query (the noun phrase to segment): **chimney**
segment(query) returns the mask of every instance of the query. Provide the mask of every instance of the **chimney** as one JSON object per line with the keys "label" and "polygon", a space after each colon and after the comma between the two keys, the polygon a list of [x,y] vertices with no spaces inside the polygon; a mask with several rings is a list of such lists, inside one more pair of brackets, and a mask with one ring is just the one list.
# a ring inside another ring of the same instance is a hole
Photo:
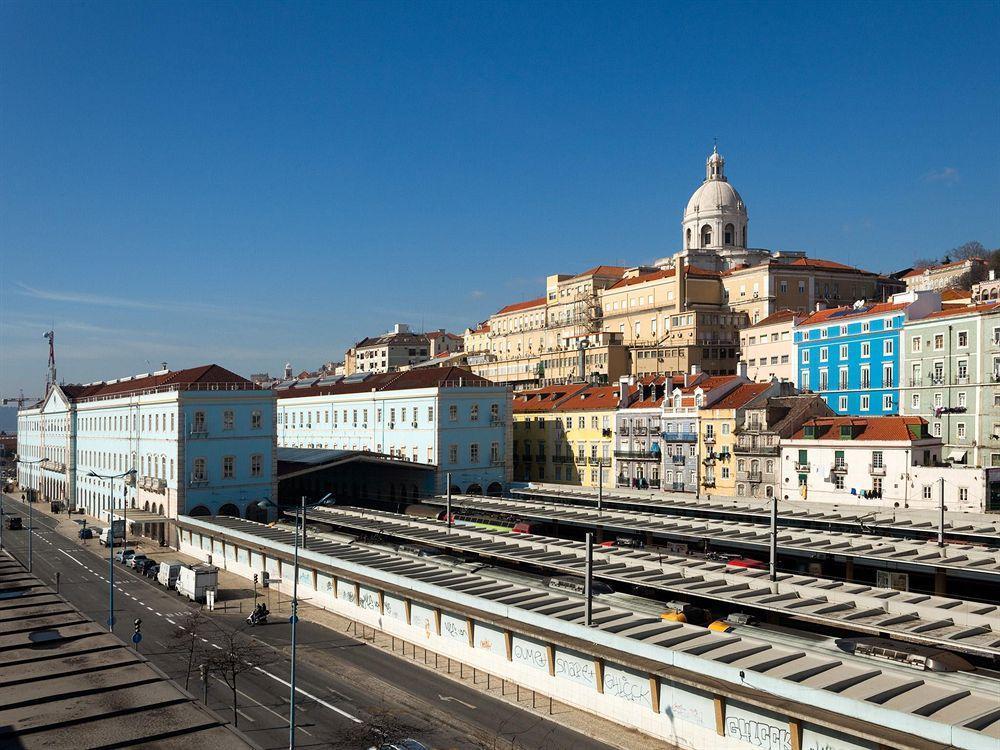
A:
{"label": "chimney", "polygon": [[618,396],[618,408],[623,408],[627,407],[629,400],[628,395],[631,382],[631,377],[627,375],[624,375],[619,377]]}
{"label": "chimney", "polygon": [[737,365],[737,376],[743,379],[748,379],[748,364],[744,361],[740,361]]}
{"label": "chimney", "polygon": [[827,306],[825,302],[817,302],[815,305],[815,311],[818,312],[826,309]]}
{"label": "chimney", "polygon": [[988,274],[988,278],[990,282],[996,280],[996,270],[994,269],[990,269]]}
{"label": "chimney", "polygon": [[701,371],[700,365],[696,364],[692,364],[694,365],[691,365],[691,374],[694,376],[700,375]]}

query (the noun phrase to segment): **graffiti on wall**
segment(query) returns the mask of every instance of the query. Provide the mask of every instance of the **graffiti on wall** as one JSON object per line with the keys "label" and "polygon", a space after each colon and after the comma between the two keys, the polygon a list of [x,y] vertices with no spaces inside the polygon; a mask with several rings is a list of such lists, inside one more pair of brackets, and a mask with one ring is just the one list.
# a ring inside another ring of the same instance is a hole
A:
{"label": "graffiti on wall", "polygon": [[741,716],[727,716],[725,723],[726,736],[739,740],[754,747],[769,750],[791,750],[791,736],[787,725],[783,726],[775,725],[765,721],[745,718]]}

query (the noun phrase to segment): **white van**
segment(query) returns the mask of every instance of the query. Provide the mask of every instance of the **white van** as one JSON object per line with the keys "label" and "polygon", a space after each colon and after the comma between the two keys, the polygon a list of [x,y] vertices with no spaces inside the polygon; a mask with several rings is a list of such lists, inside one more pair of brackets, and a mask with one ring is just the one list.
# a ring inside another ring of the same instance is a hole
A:
{"label": "white van", "polygon": [[176,585],[182,565],[179,561],[164,561],[160,563],[157,575],[157,582],[169,589],[174,589]]}
{"label": "white van", "polygon": [[106,547],[111,546],[111,535],[114,531],[114,544],[117,546],[124,541],[124,525],[115,525],[114,527],[102,529],[99,539],[100,544]]}
{"label": "white van", "polygon": [[181,565],[176,584],[176,589],[178,593],[187,597],[193,601],[205,602],[205,591],[210,590],[216,590],[218,583],[218,568],[210,565],[199,564],[191,566]]}

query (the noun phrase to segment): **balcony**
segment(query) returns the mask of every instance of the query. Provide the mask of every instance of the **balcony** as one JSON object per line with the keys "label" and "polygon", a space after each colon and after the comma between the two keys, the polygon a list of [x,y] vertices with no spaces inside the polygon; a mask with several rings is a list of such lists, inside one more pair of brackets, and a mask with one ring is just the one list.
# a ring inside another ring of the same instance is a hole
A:
{"label": "balcony", "polygon": [[659,489],[661,483],[659,478],[656,478],[648,480],[649,487],[655,489]]}
{"label": "balcony", "polygon": [[835,474],[845,474],[849,471],[846,462],[840,461],[842,462],[836,462],[833,466],[831,471]]}
{"label": "balcony", "polygon": [[191,429],[189,435],[192,438],[204,438],[208,437],[208,432],[204,425],[199,425],[195,424]]}
{"label": "balcony", "polygon": [[758,445],[748,445],[744,443],[736,446],[737,453],[771,456],[776,456],[780,455],[780,446],[774,445],[770,446]]}
{"label": "balcony", "polygon": [[970,381],[969,376],[957,376],[956,379],[956,385],[968,385]]}
{"label": "balcony", "polygon": [[633,429],[633,434],[636,436],[645,436],[647,433],[647,428],[644,426],[638,426]]}
{"label": "balcony", "polygon": [[760,483],[762,480],[762,473],[758,471],[759,472],[754,472],[746,472],[746,481],[753,483]]}
{"label": "balcony", "polygon": [[551,458],[553,464],[561,464],[566,463],[572,461],[570,456],[557,455],[553,455]]}
{"label": "balcony", "polygon": [[697,442],[697,434],[692,432],[663,432],[662,436],[665,442]]}
{"label": "balcony", "polygon": [[716,486],[716,482],[714,478],[707,478],[703,480],[702,485],[707,488],[713,488]]}
{"label": "balcony", "polygon": [[608,467],[612,464],[610,458],[604,458],[591,456],[587,459],[587,463],[592,466],[597,466]]}
{"label": "balcony", "polygon": [[529,463],[533,461],[533,457],[529,454],[523,454],[522,458],[520,459],[524,462]]}
{"label": "balcony", "polygon": [[869,468],[869,472],[871,476],[875,476],[882,477],[886,476],[886,469],[884,465],[876,466],[870,463]]}
{"label": "balcony", "polygon": [[619,435],[624,436],[628,436],[629,434],[629,427],[623,425],[619,427]]}
{"label": "balcony", "polygon": [[649,434],[653,436],[659,435],[661,431],[660,425],[654,425],[649,428]]}
{"label": "balcony", "polygon": [[649,460],[658,460],[661,454],[648,451],[632,451],[616,450],[613,455],[617,458],[626,459]]}
{"label": "balcony", "polygon": [[717,442],[714,434],[707,434],[704,438],[704,443],[707,445],[713,445]]}
{"label": "balcony", "polygon": [[804,462],[795,461],[794,466],[796,472],[804,473],[808,473],[810,470],[810,464],[808,461]]}
{"label": "balcony", "polygon": [[671,489],[675,491],[685,491],[685,486],[683,482],[672,482]]}
{"label": "balcony", "polygon": [[208,480],[206,476],[200,475],[192,475],[188,486],[197,487],[204,486],[208,484]]}
{"label": "balcony", "polygon": [[671,456],[671,462],[676,466],[684,466],[686,462],[686,456],[679,454],[675,454]]}

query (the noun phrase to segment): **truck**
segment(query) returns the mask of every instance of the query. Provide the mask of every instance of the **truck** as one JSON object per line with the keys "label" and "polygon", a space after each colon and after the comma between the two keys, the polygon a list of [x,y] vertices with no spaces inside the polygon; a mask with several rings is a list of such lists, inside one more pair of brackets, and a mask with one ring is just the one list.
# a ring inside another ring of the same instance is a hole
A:
{"label": "truck", "polygon": [[175,588],[182,565],[179,561],[162,561],[157,574],[157,582],[169,589]]}
{"label": "truck", "polygon": [[116,545],[124,541],[125,537],[125,528],[124,521],[120,520],[114,520],[111,526],[102,530],[99,538],[100,544],[106,547],[111,545],[112,533]]}
{"label": "truck", "polygon": [[196,602],[204,602],[206,598],[206,591],[217,589],[218,581],[218,568],[208,564],[182,565],[177,576],[176,589],[178,593]]}

